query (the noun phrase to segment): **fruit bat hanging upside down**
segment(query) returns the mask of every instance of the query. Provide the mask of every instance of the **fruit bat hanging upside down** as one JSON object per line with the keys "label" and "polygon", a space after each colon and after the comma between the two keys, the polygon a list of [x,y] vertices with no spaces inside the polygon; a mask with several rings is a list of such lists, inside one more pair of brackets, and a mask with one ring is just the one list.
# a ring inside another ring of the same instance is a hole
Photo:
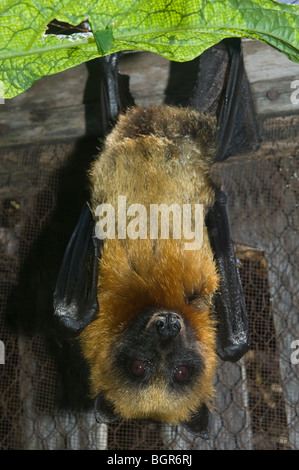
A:
{"label": "fruit bat hanging upside down", "polygon": [[[223,359],[238,360],[247,349],[246,319],[241,287],[228,225],[225,195],[211,183],[210,170],[215,153],[215,119],[192,110],[163,105],[146,108],[137,106],[120,115],[118,122],[106,139],[103,150],[90,169],[90,202],[84,208],[65,255],[55,293],[55,313],[66,327],[77,333],[83,355],[89,364],[91,393],[94,398],[97,418],[101,422],[110,422],[120,417],[132,419],[147,418],[169,423],[180,423],[196,435],[205,436],[213,393],[213,377],[215,373],[218,353]],[[169,230],[165,237],[162,215],[155,219],[152,209],[159,207],[181,209],[181,213],[169,210]],[[192,242],[191,235],[196,235],[201,220],[202,236]],[[118,205],[125,200],[127,213]],[[152,227],[159,219],[160,227]]]}
{"label": "fruit bat hanging upside down", "polygon": [[[245,305],[230,232],[225,193],[213,185],[210,174],[212,164],[246,147],[254,148],[258,143],[257,128],[244,69],[240,38],[229,38],[201,54],[195,75],[189,67],[187,78],[184,65],[173,63],[166,94],[166,105],[145,107],[133,106],[119,116],[115,127],[106,139],[102,150],[89,171],[90,199],[83,209],[64,256],[54,295],[55,317],[67,332],[78,339],[82,353],[89,367],[90,390],[95,402],[96,419],[102,423],[110,423],[121,417],[129,419],[151,419],[169,423],[180,423],[193,434],[206,438],[213,395],[213,382],[218,356],[223,360],[236,361],[248,350],[248,327]],[[114,64],[115,56],[102,59],[104,73],[102,100],[103,123],[118,114],[123,90],[119,90]],[[195,84],[188,81],[192,75],[196,78]]]}

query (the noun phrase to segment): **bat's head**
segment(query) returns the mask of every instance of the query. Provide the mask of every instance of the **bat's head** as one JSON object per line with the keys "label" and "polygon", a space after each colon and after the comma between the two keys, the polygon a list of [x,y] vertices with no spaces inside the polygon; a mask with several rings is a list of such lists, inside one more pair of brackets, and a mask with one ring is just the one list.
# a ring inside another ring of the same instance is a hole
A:
{"label": "bat's head", "polygon": [[[148,276],[144,282],[141,272],[130,273],[127,267],[118,265],[118,271],[109,276],[110,282],[116,283],[113,289],[106,289],[107,276],[103,276],[100,303],[104,312],[81,333],[81,343],[90,367],[92,394],[96,399],[95,403],[97,418],[99,422],[110,422],[120,417],[128,419],[150,419],[170,423],[181,423],[195,434],[203,435],[208,421],[208,408],[213,395],[213,378],[216,366],[216,334],[210,306],[211,294],[217,285],[217,277],[213,263],[206,260],[200,272],[197,266],[201,264],[197,255],[189,252],[188,257],[196,259],[198,293],[194,291],[192,264],[187,262],[184,269],[182,265],[183,255],[166,263],[167,277],[160,268],[152,272],[152,285]],[[178,271],[186,269],[183,274],[185,284],[184,289],[178,278]],[[150,303],[158,298],[164,307],[151,307]],[[168,253],[164,252],[164,261],[172,252]],[[118,294],[109,296],[108,291],[116,293],[116,287]],[[122,274],[127,283],[119,281]],[[148,292],[156,294],[152,298]],[[210,269],[210,276],[206,277]]]}
{"label": "bat's head", "polygon": [[[192,416],[202,412],[205,399],[209,399],[212,392],[210,374],[212,352],[208,355],[210,363],[207,368],[207,356],[204,345],[199,342],[196,334],[188,320],[182,315],[176,312],[152,309],[142,312],[116,339],[111,349],[110,378],[110,385],[105,394],[106,400],[113,405],[115,418],[119,415],[128,418],[149,418],[160,421],[176,423],[190,421]],[[96,403],[98,421],[105,420],[106,406],[101,393]]]}

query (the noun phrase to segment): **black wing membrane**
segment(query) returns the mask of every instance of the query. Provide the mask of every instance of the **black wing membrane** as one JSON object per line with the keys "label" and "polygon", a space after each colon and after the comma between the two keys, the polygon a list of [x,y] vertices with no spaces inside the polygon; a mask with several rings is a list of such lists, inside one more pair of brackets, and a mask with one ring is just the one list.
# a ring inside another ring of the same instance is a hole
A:
{"label": "black wing membrane", "polygon": [[231,155],[238,153],[242,153],[249,150],[257,149],[260,143],[260,138],[253,103],[251,97],[249,85],[245,71],[241,43],[240,38],[231,38],[224,41],[227,52],[228,64],[224,88],[220,97],[217,133],[216,138],[218,150],[214,162],[223,161]]}
{"label": "black wing membrane", "polygon": [[190,421],[186,422],[186,421],[181,423],[186,430],[192,434],[199,437],[203,439],[209,439],[209,429],[211,421],[211,414],[206,404],[202,404],[195,414],[191,417]]}
{"label": "black wing membrane", "polygon": [[[95,224],[87,203],[85,204],[73,233],[66,249],[54,294],[54,316],[67,336],[74,336],[86,327],[95,317],[99,309],[97,298],[97,290],[98,268],[103,242],[95,237]],[[133,99],[129,91],[127,76],[119,74],[117,66],[120,54],[113,54],[102,58],[96,59],[89,66],[90,70],[96,71],[98,75],[99,94],[101,98],[101,128],[104,135],[121,109],[133,104]]]}
{"label": "black wing membrane", "polygon": [[[231,155],[258,148],[259,142],[258,128],[255,117],[254,109],[251,99],[249,86],[244,67],[240,38],[228,38],[207,50],[196,59],[187,64],[171,63],[170,75],[166,91],[165,103],[179,105],[188,106],[200,112],[215,115],[217,119],[217,128],[216,135],[217,151],[214,163],[225,160]],[[220,286],[215,298],[215,309],[218,319],[218,330],[217,334],[218,354],[223,360],[236,361],[248,350],[248,324],[244,297],[234,251],[234,247],[231,235],[225,195],[220,189],[215,188],[216,201],[214,205],[207,214],[206,223],[220,278]]]}
{"label": "black wing membrane", "polygon": [[231,238],[228,214],[227,213],[227,197],[222,191],[216,188],[216,199],[215,203],[208,213],[206,219],[206,225],[208,229],[210,242],[215,258],[221,280],[220,287],[215,297],[215,308],[219,321],[217,338],[218,344],[217,352],[221,359],[234,362],[240,359],[248,349],[248,323],[245,303],[242,286],[236,261],[233,242]]}
{"label": "black wing membrane", "polygon": [[[220,287],[215,297],[215,308],[219,321],[217,340],[218,344],[217,352],[222,359],[234,362],[240,359],[249,348],[248,335],[248,322],[245,301],[242,286],[236,261],[233,242],[231,236],[229,220],[227,209],[227,196],[216,187],[215,192],[216,200],[209,212],[206,220],[211,246],[213,250],[220,276]],[[246,89],[247,82],[244,67],[240,39],[231,39],[226,41],[229,59],[229,67],[227,81],[222,98],[217,129],[217,153],[215,161],[222,161],[226,159],[234,147],[233,139],[235,135],[237,141],[246,141],[246,126],[241,128],[243,136],[239,137],[240,131],[236,130],[239,123],[239,118],[242,114],[245,120],[244,104],[242,108],[241,96],[249,102],[250,96],[249,92],[242,95],[242,91]],[[254,130],[256,127],[253,122],[250,128]]]}
{"label": "black wing membrane", "polygon": [[[229,220],[227,209],[227,196],[216,187],[215,192],[216,199],[214,205],[207,214],[206,223],[212,248],[220,276],[220,287],[215,297],[215,309],[219,321],[217,337],[217,352],[221,359],[234,362],[240,359],[249,348],[248,335],[248,322],[245,301],[235,255],[233,242],[231,236]],[[232,152],[246,141],[248,132],[254,135],[255,145],[258,140],[254,120],[251,115],[252,126],[246,127],[246,122],[244,100],[250,101],[243,61],[240,39],[233,38],[225,41],[228,54],[228,71],[225,86],[221,96],[216,138],[217,144],[217,151],[215,162],[225,160]],[[239,126],[243,119],[244,125]],[[232,142],[236,138],[236,143]]]}
{"label": "black wing membrane", "polygon": [[66,249],[57,282],[56,288],[54,294],[54,314],[58,321],[69,333],[77,333],[85,328],[94,318],[98,310],[97,291],[97,279],[98,267],[101,245],[101,240],[97,239],[95,235],[95,228],[93,218],[87,203],[83,208],[77,224]]}
{"label": "black wing membrane", "polygon": [[[245,301],[235,255],[233,242],[231,236],[229,220],[227,209],[227,197],[220,189],[215,188],[216,199],[214,205],[207,214],[206,223],[220,278],[220,287],[215,296],[215,309],[219,322],[217,336],[217,352],[221,359],[234,362],[240,359],[249,348],[248,335],[248,322]],[[228,54],[228,72],[226,76],[226,83],[221,94],[216,137],[217,145],[217,151],[215,162],[224,160],[232,153],[234,148],[240,148],[248,139],[248,132],[254,137],[252,146],[257,147],[258,137],[253,113],[247,117],[252,124],[246,125],[246,120],[244,100],[248,102],[247,110],[252,109],[249,90],[245,73],[240,39],[233,38],[225,41]]]}

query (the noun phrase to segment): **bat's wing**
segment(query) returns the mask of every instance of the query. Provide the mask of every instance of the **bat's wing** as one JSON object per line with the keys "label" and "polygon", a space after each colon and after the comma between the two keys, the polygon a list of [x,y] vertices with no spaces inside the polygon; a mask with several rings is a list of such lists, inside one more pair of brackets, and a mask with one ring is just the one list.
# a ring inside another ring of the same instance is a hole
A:
{"label": "bat's wing", "polygon": [[54,294],[54,314],[59,323],[70,332],[76,334],[87,326],[93,319],[98,311],[97,292],[97,282],[98,260],[102,241],[96,238],[94,221],[87,203],[83,208],[77,224],[69,242],[63,259]]}
{"label": "bat's wing", "polygon": [[225,77],[223,90],[219,100],[217,136],[216,136],[218,152],[214,161],[222,161],[234,154],[257,149],[260,143],[260,139],[256,117],[244,65],[242,48],[240,38],[229,38],[224,41],[226,46],[228,61],[227,71]]}
{"label": "bat's wing", "polygon": [[233,243],[231,238],[229,222],[226,205],[227,197],[220,189],[216,189],[216,202],[207,214],[206,221],[211,246],[213,250],[220,278],[220,287],[215,297],[215,307],[219,322],[217,335],[218,347],[217,351],[219,356],[224,360],[228,360],[234,362],[240,359],[248,349],[248,323],[245,303],[242,286],[236,261]]}
{"label": "bat's wing", "polygon": [[203,439],[209,439],[209,430],[211,418],[211,414],[206,404],[203,404],[191,418],[190,421],[181,423],[186,430],[192,434],[199,437]]}
{"label": "bat's wing", "polygon": [[[215,298],[215,307],[219,322],[217,339],[218,343],[218,354],[222,359],[234,362],[240,359],[249,348],[248,337],[248,323],[245,303],[242,286],[236,261],[233,242],[231,238],[229,219],[226,206],[227,200],[226,195],[216,187],[215,191],[216,199],[214,206],[210,210],[207,216],[206,222],[212,247],[220,276],[220,287]],[[217,145],[218,151],[215,161],[220,161],[226,158],[236,149],[244,147],[249,135],[252,137],[256,128],[253,113],[251,117],[247,114],[248,123],[246,123],[245,109],[247,101],[249,111],[251,105],[250,94],[246,86],[247,82],[243,61],[240,39],[235,38],[226,41],[229,60],[227,78],[223,93],[218,120],[217,135]],[[240,126],[240,122],[244,124]]]}
{"label": "bat's wing", "polygon": [[115,413],[113,406],[105,399],[102,393],[100,393],[96,398],[94,404],[94,410],[96,421],[101,424],[104,423],[108,424],[120,419],[119,415]]}
{"label": "bat's wing", "polygon": [[[85,204],[65,252],[54,295],[54,315],[59,324],[63,326],[68,334],[76,334],[85,328],[94,318],[98,311],[97,292],[98,266],[103,242],[95,237],[95,224],[87,203]],[[117,66],[120,54],[113,54],[96,60],[89,64],[89,68],[98,74],[98,90],[101,100],[101,126],[103,134],[107,132],[112,121],[117,115],[119,110],[133,103],[133,99],[129,91],[127,76],[119,74]],[[94,87],[94,75],[87,81]],[[88,85],[86,93],[88,99]]]}
{"label": "bat's wing", "polygon": [[[211,114],[217,117],[217,125],[216,140],[218,149],[215,162],[226,160],[230,155],[258,148],[259,142],[259,133],[244,66],[240,38],[229,38],[207,50],[196,59],[188,63],[172,63],[165,99],[166,103],[191,107],[202,113]],[[230,232],[229,220],[226,205],[226,195],[215,187],[216,202],[207,215],[206,222],[212,247],[220,276],[220,287],[215,298],[215,309],[219,321],[218,336],[218,354],[224,360],[236,361],[248,350],[248,325],[244,298]]]}
{"label": "bat's wing", "polygon": [[192,61],[183,63],[175,62],[171,63],[168,82],[165,92],[165,104],[187,106],[201,113],[212,115],[217,118],[218,126],[216,139],[217,139],[218,152],[215,161],[225,160],[231,155],[255,149],[259,146],[260,140],[253,102],[251,98],[249,85],[244,66],[240,38],[227,38],[216,45],[204,51],[201,55]]}

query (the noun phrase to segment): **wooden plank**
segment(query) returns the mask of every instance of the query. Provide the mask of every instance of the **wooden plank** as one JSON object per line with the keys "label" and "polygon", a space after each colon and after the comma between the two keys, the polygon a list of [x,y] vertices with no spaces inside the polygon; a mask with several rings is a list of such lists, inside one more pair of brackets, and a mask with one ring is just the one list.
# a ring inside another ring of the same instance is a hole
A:
{"label": "wooden plank", "polygon": [[259,41],[248,39],[242,40],[244,62],[248,78],[250,83],[265,81],[270,83],[274,80],[286,78],[297,75],[298,79],[299,68],[299,64],[288,59],[284,54],[269,46]]}
{"label": "wooden plank", "polygon": [[[90,69],[89,64],[83,64],[55,75],[43,78],[36,82],[29,90],[10,100],[5,100],[4,105],[0,105],[0,137],[2,146],[19,145],[67,140],[72,140],[87,135],[100,135],[100,97],[96,86],[97,80],[97,71]],[[285,56],[274,49],[258,41],[244,40],[243,45],[245,64],[254,100],[259,117],[263,118],[271,116],[292,115],[299,113],[299,103],[291,102],[291,95],[295,90],[291,88],[291,83],[299,78],[299,65],[288,60]],[[130,75],[130,88],[136,102],[144,105],[162,103],[167,82],[169,66],[169,61],[161,56],[147,52],[124,53],[119,65],[121,73]],[[93,83],[91,93],[87,96],[86,91],[92,81]]]}
{"label": "wooden plank", "polygon": [[130,90],[135,100],[136,104],[141,104],[146,106],[152,104],[159,104],[163,103],[164,97],[164,91],[167,83],[170,63],[168,60],[163,57],[156,54],[144,52],[142,52],[124,54],[119,65],[120,72],[129,76],[130,78]]}
{"label": "wooden plank", "polygon": [[245,67],[257,113],[261,117],[288,115],[299,113],[299,103],[291,99],[292,94],[296,90],[291,87],[292,83],[299,79],[299,64],[291,61],[286,56],[275,49],[259,41],[247,40],[242,40]]}
{"label": "wooden plank", "polygon": [[101,129],[100,116],[99,94],[95,90],[94,95],[86,99],[85,95],[88,76],[88,70],[85,63],[60,73],[40,79],[27,91],[10,100],[5,100],[4,105],[0,106],[0,132],[1,146],[22,145],[37,143],[54,143],[65,140],[73,140],[88,135],[98,135]]}
{"label": "wooden plank", "polygon": [[[255,102],[256,109],[259,116],[264,118],[270,116],[278,116],[294,114],[299,111],[299,105],[292,101],[291,97],[294,90],[290,85],[296,81],[297,75],[292,75],[294,76],[283,77],[270,81],[261,81],[255,82],[250,85],[253,98]],[[299,67],[298,69],[298,77],[299,75]]]}

